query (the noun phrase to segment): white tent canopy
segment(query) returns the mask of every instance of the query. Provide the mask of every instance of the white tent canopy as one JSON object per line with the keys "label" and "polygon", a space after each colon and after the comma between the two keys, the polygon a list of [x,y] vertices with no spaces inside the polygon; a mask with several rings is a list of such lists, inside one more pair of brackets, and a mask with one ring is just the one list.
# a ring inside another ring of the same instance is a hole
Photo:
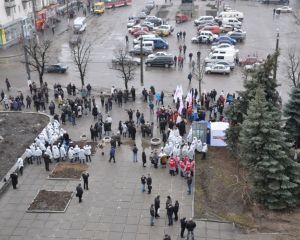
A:
{"label": "white tent canopy", "polygon": [[228,122],[211,122],[211,138],[210,145],[213,146],[227,146],[226,142],[225,141],[225,130],[230,127]]}

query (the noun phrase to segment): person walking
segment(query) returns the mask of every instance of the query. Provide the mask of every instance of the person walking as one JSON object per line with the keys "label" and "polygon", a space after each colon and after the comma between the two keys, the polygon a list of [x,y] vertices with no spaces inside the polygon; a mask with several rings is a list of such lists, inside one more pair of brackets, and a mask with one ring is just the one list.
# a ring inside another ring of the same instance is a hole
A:
{"label": "person walking", "polygon": [[174,59],[174,65],[176,69],[177,61],[177,56],[175,54]]}
{"label": "person walking", "polygon": [[184,234],[186,227],[187,222],[185,217],[181,219],[180,218],[181,228],[181,233],[180,234],[181,238],[184,238]]}
{"label": "person walking", "polygon": [[189,174],[187,178],[187,181],[188,191],[187,191],[189,195],[191,194],[192,182],[192,178],[190,174]]}
{"label": "person walking", "polygon": [[191,63],[193,55],[193,53],[189,53],[189,62]]}
{"label": "person walking", "polygon": [[77,187],[76,188],[76,195],[79,199],[79,203],[83,202],[82,201],[83,190],[80,183],[79,183]]}
{"label": "person walking", "polygon": [[110,152],[110,157],[109,161],[110,163],[113,158],[115,164],[116,161],[115,160],[115,149],[112,145],[111,147]]}
{"label": "person walking", "polygon": [[142,153],[142,157],[143,167],[147,167],[145,165],[147,160],[146,159],[146,154],[144,150]]}
{"label": "person walking", "polygon": [[17,189],[18,179],[18,175],[15,171],[14,173],[10,174],[11,182],[12,180],[13,189]]}
{"label": "person walking", "polygon": [[137,162],[137,157],[138,149],[135,143],[134,146],[132,150],[133,152],[133,162]]}
{"label": "person walking", "polygon": [[154,202],[155,212],[155,218],[156,218],[160,217],[158,213],[158,212],[160,208],[160,195],[159,195],[155,198]]}
{"label": "person walking", "polygon": [[183,36],[183,40],[185,40],[186,34],[186,32],[184,30],[182,34]]}
{"label": "person walking", "polygon": [[185,55],[187,47],[184,43],[183,48],[183,54]]}
{"label": "person walking", "polygon": [[145,192],[145,187],[147,179],[143,174],[141,178],[142,192]]}
{"label": "person walking", "polygon": [[189,86],[191,83],[192,78],[192,74],[191,71],[188,75],[188,77],[187,77],[189,81]]}
{"label": "person walking", "polygon": [[146,181],[148,189],[148,194],[151,194],[152,186],[152,179],[150,175],[151,174],[148,174],[147,181]]}
{"label": "person walking", "polygon": [[187,220],[186,227],[187,231],[188,231],[187,235],[187,239],[189,239],[190,234],[192,238],[192,240],[194,240],[194,232],[193,232],[196,227],[196,224],[192,219],[191,217],[188,222]]}
{"label": "person walking", "polygon": [[179,207],[179,203],[176,199],[173,210],[174,214],[174,221],[178,221],[178,215]]}
{"label": "person walking", "polygon": [[155,215],[154,206],[155,205],[151,204],[150,209],[150,225],[153,226],[154,226],[154,221]]}
{"label": "person walking", "polygon": [[167,209],[168,223],[169,226],[173,225],[173,217],[172,219],[173,213],[173,208],[172,204],[168,204]]}
{"label": "person walking", "polygon": [[24,175],[23,174],[24,163],[22,158],[18,158],[17,162],[18,170],[20,174],[20,175]]}
{"label": "person walking", "polygon": [[182,45],[180,43],[179,48],[179,53],[181,56],[182,49]]}
{"label": "person walking", "polygon": [[84,190],[89,190],[88,186],[88,182],[89,174],[88,172],[84,172],[82,175],[83,180],[84,184]]}
{"label": "person walking", "polygon": [[126,45],[128,45],[129,39],[127,34],[125,37]]}

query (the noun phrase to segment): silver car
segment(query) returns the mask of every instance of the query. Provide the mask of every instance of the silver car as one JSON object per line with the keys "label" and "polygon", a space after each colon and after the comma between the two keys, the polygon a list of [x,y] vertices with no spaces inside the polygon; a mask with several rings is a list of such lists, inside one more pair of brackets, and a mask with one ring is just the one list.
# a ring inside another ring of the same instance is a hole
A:
{"label": "silver car", "polygon": [[236,64],[225,61],[218,61],[214,63],[207,63],[206,67],[212,67],[214,65],[222,65],[230,67],[230,70],[234,70],[235,65]]}
{"label": "silver car", "polygon": [[208,66],[205,68],[205,73],[208,74],[213,73],[224,74],[228,74],[226,75],[230,74],[230,70],[231,71],[229,66],[225,66],[220,64],[214,64],[216,65]]}

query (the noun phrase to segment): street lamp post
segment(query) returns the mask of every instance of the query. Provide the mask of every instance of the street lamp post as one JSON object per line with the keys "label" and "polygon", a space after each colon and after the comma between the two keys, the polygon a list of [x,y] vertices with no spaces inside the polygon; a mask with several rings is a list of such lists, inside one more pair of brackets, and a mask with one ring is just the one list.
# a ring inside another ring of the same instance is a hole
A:
{"label": "street lamp post", "polygon": [[275,55],[276,53],[274,67],[274,71],[273,76],[274,80],[276,80],[277,74],[278,63],[279,51],[279,29],[277,29],[276,42]]}
{"label": "street lamp post", "polygon": [[201,85],[202,79],[202,75],[201,71],[202,73],[201,66],[201,53],[199,50],[197,53],[197,62],[198,72],[198,76],[199,92],[199,97],[201,97],[201,90],[202,92]]}
{"label": "street lamp post", "polygon": [[143,47],[142,49],[143,45],[143,39],[141,36],[140,43],[140,76],[141,86],[144,86],[143,71]]}

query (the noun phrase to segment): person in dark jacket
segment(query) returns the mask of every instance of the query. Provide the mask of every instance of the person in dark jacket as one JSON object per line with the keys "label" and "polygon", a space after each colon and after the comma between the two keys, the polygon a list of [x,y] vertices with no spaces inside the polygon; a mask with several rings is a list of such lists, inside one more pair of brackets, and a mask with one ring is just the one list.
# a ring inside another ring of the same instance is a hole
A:
{"label": "person in dark jacket", "polygon": [[76,195],[79,199],[79,203],[83,202],[82,201],[83,190],[80,183],[79,183],[77,187],[76,188],[76,193],[77,191]]}
{"label": "person in dark jacket", "polygon": [[113,147],[111,147],[110,153],[110,157],[109,161],[110,163],[113,158],[115,164],[116,161],[115,160],[115,148]]}
{"label": "person in dark jacket", "polygon": [[89,190],[88,186],[88,182],[89,174],[88,172],[84,172],[82,175],[83,180],[84,184],[84,190]]}
{"label": "person in dark jacket", "polygon": [[174,220],[177,221],[178,221],[178,216],[179,206],[179,202],[176,200],[175,202],[173,212],[174,210]]}
{"label": "person in dark jacket", "polygon": [[142,153],[142,157],[143,167],[147,167],[145,165],[147,160],[146,159],[146,154],[144,150]]}
{"label": "person in dark jacket", "polygon": [[152,179],[149,173],[147,179],[148,194],[151,194],[152,186]]}
{"label": "person in dark jacket", "polygon": [[154,202],[155,212],[155,218],[156,218],[160,217],[158,213],[158,211],[160,207],[160,196],[159,195],[155,198]]}
{"label": "person in dark jacket", "polygon": [[145,192],[145,187],[147,179],[143,174],[141,178],[142,192]]}
{"label": "person in dark jacket", "polygon": [[17,189],[18,179],[18,175],[15,171],[14,173],[10,174],[11,180],[12,181],[13,189]]}
{"label": "person in dark jacket", "polygon": [[186,227],[187,221],[185,217],[181,219],[180,218],[181,228],[181,233],[180,234],[181,238],[184,238],[184,234]]}
{"label": "person in dark jacket", "polygon": [[192,238],[192,240],[194,240],[194,232],[193,232],[196,227],[196,224],[192,219],[191,217],[189,221],[187,221],[186,226],[187,232],[188,230],[187,239],[189,239],[190,234]]}
{"label": "person in dark jacket", "polygon": [[154,206],[155,205],[151,204],[150,211],[150,225],[153,226],[154,226],[154,217],[155,215]]}
{"label": "person in dark jacket", "polygon": [[170,226],[173,225],[173,217],[172,219],[173,213],[173,208],[172,204],[168,204],[167,209],[168,223],[169,221],[168,225]]}

